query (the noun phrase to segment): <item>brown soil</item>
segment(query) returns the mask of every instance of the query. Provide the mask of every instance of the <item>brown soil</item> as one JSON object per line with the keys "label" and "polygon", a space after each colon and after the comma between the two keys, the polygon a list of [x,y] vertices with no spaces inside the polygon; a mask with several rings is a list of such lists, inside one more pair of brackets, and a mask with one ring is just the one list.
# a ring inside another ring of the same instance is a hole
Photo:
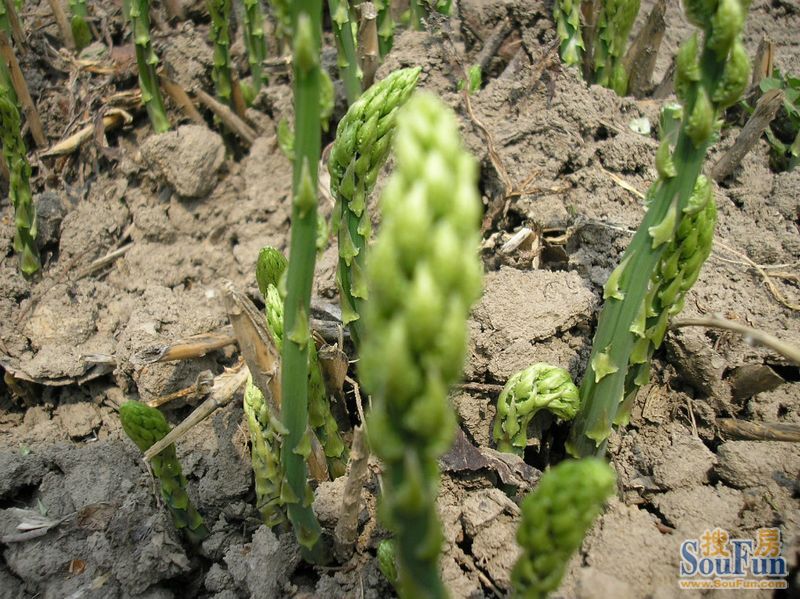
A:
{"label": "brown soil", "polygon": [[[154,136],[141,110],[132,127],[108,134],[109,149],[89,142],[73,157],[36,159],[33,184],[42,220],[44,275],[31,283],[19,276],[12,250],[13,213],[4,193],[0,205],[0,364],[12,377],[0,385],[0,597],[375,597],[392,594],[373,557],[385,532],[376,521],[377,463],[365,488],[356,555],[347,563],[319,569],[304,565],[291,535],[276,536],[258,523],[241,404],[234,400],[177,444],[192,496],[213,532],[198,551],[181,544],[138,452],[121,432],[116,410],[124,399],[148,400],[188,387],[205,369],[217,374],[237,358],[232,348],[212,353],[202,359],[138,366],[131,357],[147,347],[218,328],[228,322],[218,291],[224,279],[257,298],[253,269],[258,249],[268,244],[287,250],[292,168],[277,146],[273,125],[292,110],[287,74],[276,71],[250,116],[260,136],[249,150],[229,150],[209,116],[208,127],[184,124],[171,133]],[[545,4],[519,0],[462,0],[457,16],[429,32],[399,31],[379,77],[400,66],[422,65],[420,87],[436,92],[458,112],[467,144],[481,162],[481,183],[487,214],[482,254],[486,265],[485,291],[470,320],[471,340],[464,386],[452,396],[464,433],[444,461],[439,510],[446,530],[442,573],[454,597],[503,596],[509,589],[509,573],[517,554],[518,501],[538,480],[538,470],[561,459],[566,428],[534,420],[527,463],[501,458],[489,448],[497,389],[516,369],[543,360],[567,368],[579,381],[588,357],[602,285],[644,213],[639,195],[655,177],[656,138],[635,133],[628,124],[643,116],[655,125],[660,102],[618,97],[561,68],[545,54],[556,33]],[[733,537],[752,537],[759,527],[780,527],[795,593],[798,589],[800,447],[789,443],[727,440],[714,425],[717,417],[800,424],[800,373],[796,366],[727,332],[687,328],[671,332],[655,360],[653,383],[639,393],[629,426],[611,437],[610,456],[619,476],[619,492],[574,557],[559,597],[677,597],[678,545],[712,527],[726,528]],[[715,250],[687,300],[684,315],[721,314],[800,345],[798,312],[779,302],[750,261],[786,275],[769,279],[790,302],[798,303],[797,265],[800,260],[800,172],[774,174],[768,167],[768,146],[761,140],[730,180],[715,190],[719,213]],[[134,86],[129,46],[120,45],[105,61],[116,67],[113,74],[89,74],[55,53],[59,37],[47,2],[32,0],[21,13],[31,47],[20,59],[51,143],[57,141],[98,115],[105,96]],[[201,4],[185,0],[191,20],[155,35],[157,51],[181,85],[210,88],[211,54]],[[776,42],[776,65],[791,72],[800,57],[800,14],[795,3],[784,0],[754,0],[745,37],[751,53],[765,33]],[[462,66],[471,62],[498,21],[508,15],[515,31],[490,64],[484,88],[470,98],[474,114],[490,133],[503,166],[499,171],[456,86]],[[103,39],[127,44],[118,2],[92,2]],[[667,34],[655,77],[659,77],[689,26],[675,3],[669,3]],[[335,526],[343,481],[319,486],[314,507],[327,531]],[[335,302],[335,248],[329,248],[319,261],[315,297]],[[543,247],[501,248],[523,225],[543,234]],[[26,541],[13,538],[20,524],[39,518],[51,528]],[[109,265],[86,272],[92,261],[131,242],[131,247]],[[736,126],[724,130],[709,163],[736,139]],[[189,412],[184,407],[168,415],[176,423]],[[235,59],[243,64],[242,42],[234,45]],[[518,71],[505,70],[518,51]],[[503,169],[514,189],[505,189]]]}

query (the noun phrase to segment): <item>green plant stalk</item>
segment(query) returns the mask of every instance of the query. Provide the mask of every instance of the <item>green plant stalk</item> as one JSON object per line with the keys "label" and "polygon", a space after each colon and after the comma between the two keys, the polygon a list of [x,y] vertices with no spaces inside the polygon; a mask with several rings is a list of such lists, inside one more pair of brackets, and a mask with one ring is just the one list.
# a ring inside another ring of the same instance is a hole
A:
{"label": "green plant stalk", "polygon": [[613,425],[627,422],[630,401],[626,401],[625,388],[631,356],[644,333],[640,327],[641,315],[647,312],[647,295],[652,291],[651,278],[680,227],[685,214],[692,211],[690,201],[717,123],[718,111],[736,102],[748,83],[749,62],[739,36],[747,10],[736,0],[720,0],[718,5],[710,7],[706,0],[686,0],[685,7],[691,21],[705,28],[704,42],[698,59],[698,39],[696,34],[681,46],[677,59],[676,90],[684,106],[684,115],[674,152],[657,158],[660,176],[648,192],[650,207],[618,266],[609,279],[604,290],[605,303],[600,314],[589,364],[580,388],[581,408],[574,422],[567,446],[569,452],[577,457],[604,453],[606,441]]}
{"label": "green plant stalk", "polygon": [[352,105],[358,98],[362,92],[361,74],[357,57],[352,25],[350,18],[350,8],[347,0],[328,0],[333,29],[337,44],[338,64],[340,75],[344,84],[348,105]]}
{"label": "green plant stalk", "polygon": [[170,125],[160,90],[158,76],[156,70],[158,59],[152,47],[150,36],[149,0],[131,0],[129,12],[132,27],[142,100],[145,106],[155,133],[162,133],[170,130]]}
{"label": "green plant stalk", "polygon": [[281,54],[286,51],[291,39],[292,31],[292,17],[291,4],[290,0],[269,0],[276,23],[275,33]]}
{"label": "green plant stalk", "polygon": [[214,47],[212,77],[215,87],[217,97],[230,107],[232,100],[232,90],[233,86],[232,79],[230,51],[230,17],[232,5],[231,0],[207,0],[207,6],[211,19],[211,26],[209,30],[209,35]]}
{"label": "green plant stalk", "polygon": [[615,472],[605,461],[595,458],[588,458],[576,461],[572,460],[563,462],[544,473],[536,488],[521,503],[522,518],[517,533],[517,540],[523,552],[512,571],[513,596],[529,599],[545,599],[549,593],[557,590],[571,556],[580,546],[587,531],[601,511],[605,502],[615,489]]}
{"label": "green plant stalk", "polygon": [[379,42],[379,51],[381,58],[385,57],[393,47],[393,36],[395,25],[391,12],[391,0],[377,0],[373,2],[378,12],[377,18],[377,22]]}
{"label": "green plant stalk", "polygon": [[493,431],[493,436],[499,451],[523,455],[528,441],[527,431],[529,423],[540,410],[547,410],[562,421],[572,420],[579,409],[579,392],[567,370],[544,363],[536,363],[510,377],[500,395],[497,402],[497,411]]}
{"label": "green plant stalk", "polygon": [[287,432],[282,443],[282,462],[288,487],[295,499],[287,505],[288,515],[299,543],[306,550],[309,561],[322,560],[320,541],[321,529],[311,506],[314,497],[308,493],[306,459],[310,451],[310,440],[306,434],[308,419],[308,354],[311,341],[309,326],[309,311],[316,253],[317,217],[317,167],[320,156],[321,131],[320,120],[320,68],[321,0],[297,0],[293,3],[294,49],[293,59],[295,114],[295,157],[293,173],[293,199],[289,266],[287,273],[287,293],[284,308],[285,339],[282,355],[282,420]]}
{"label": "green plant stalk", "polygon": [[584,45],[581,32],[581,0],[557,0],[554,4],[554,18],[556,22],[558,36],[561,41],[560,48],[560,55],[565,64],[569,66],[580,66],[583,57]]}
{"label": "green plant stalk", "polygon": [[622,65],[622,61],[627,45],[629,34],[640,8],[640,0],[605,0],[601,5],[598,21],[594,56],[595,82],[599,84],[612,89],[619,95],[624,95],[627,90],[628,76]]}
{"label": "green plant stalk", "polygon": [[416,94],[399,112],[394,146],[398,164],[381,197],[382,225],[367,264],[370,298],[364,316],[364,342],[359,371],[362,383],[373,399],[368,422],[369,443],[384,465],[384,487],[379,514],[394,535],[401,598],[441,598],[447,595],[439,574],[439,559],[443,538],[435,506],[440,475],[437,460],[450,446],[457,421],[447,398],[448,388],[461,374],[466,347],[466,319],[472,304],[480,294],[482,267],[477,255],[480,213],[476,162],[462,146],[455,115],[432,95]]}
{"label": "green plant stalk", "polygon": [[380,168],[388,156],[397,110],[405,102],[416,86],[420,68],[410,68],[395,71],[366,91],[350,108],[339,124],[328,164],[331,177],[331,193],[337,201],[332,225],[338,234],[339,262],[337,272],[343,323],[349,326],[353,341],[358,348],[362,336],[360,316],[368,295],[364,273],[366,263],[367,245],[371,229],[370,215],[367,209],[367,199],[375,184]]}
{"label": "green plant stalk", "polygon": [[261,392],[252,382],[249,376],[245,390],[243,404],[251,440],[251,457],[255,486],[257,507],[265,524],[272,528],[287,522],[282,499],[283,473],[280,462],[280,436],[282,432],[280,423],[273,418]]}
{"label": "green plant stalk", "polygon": [[264,78],[262,65],[267,53],[267,48],[264,30],[264,17],[260,0],[243,0],[244,8],[243,18],[244,32],[244,41],[247,49],[250,68],[253,84],[253,89],[257,94],[264,82]]}
{"label": "green plant stalk", "polygon": [[[321,366],[315,345],[312,341],[309,345],[309,369],[308,388],[309,422],[323,447],[332,479],[344,474],[347,460],[347,449],[341,437],[338,425],[331,412]],[[265,299],[265,309],[268,327],[279,351],[283,349],[284,325],[283,300],[278,285],[284,274],[288,263],[280,252],[270,247],[266,247],[261,250],[257,264],[257,279],[259,287]]]}
{"label": "green plant stalk", "polygon": [[414,30],[418,31],[422,30],[422,20],[424,13],[424,8],[421,4],[423,0],[409,0],[409,7],[411,24]]}
{"label": "green plant stalk", "polygon": [[70,0],[69,3],[70,10],[72,14],[70,23],[74,40],[78,51],[89,45],[92,40],[91,32],[87,21],[88,15],[88,9],[86,4],[86,0]]}
{"label": "green plant stalk", "polygon": [[[210,535],[201,516],[191,502],[186,491],[187,482],[182,473],[181,465],[177,458],[175,446],[173,443],[151,459],[150,465],[155,476],[159,479],[162,497],[171,514],[176,527],[195,546]],[[166,436],[171,429],[161,412],[138,401],[128,401],[120,409],[120,418],[124,431],[139,448],[143,452],[147,451],[152,445]]]}
{"label": "green plant stalk", "polygon": [[9,198],[14,209],[16,230],[13,242],[14,251],[18,254],[20,271],[26,276],[30,276],[41,270],[41,262],[36,242],[37,230],[37,215],[30,188],[31,169],[21,131],[21,122],[20,115],[10,89],[0,82],[0,133],[3,155],[9,171]]}

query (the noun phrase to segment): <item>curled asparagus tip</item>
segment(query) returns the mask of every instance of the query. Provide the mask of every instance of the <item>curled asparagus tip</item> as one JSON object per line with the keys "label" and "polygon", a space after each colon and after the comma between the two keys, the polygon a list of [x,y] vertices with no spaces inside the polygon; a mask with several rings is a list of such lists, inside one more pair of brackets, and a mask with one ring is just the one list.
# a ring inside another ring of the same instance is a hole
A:
{"label": "curled asparagus tip", "polygon": [[398,580],[398,575],[396,563],[395,550],[394,542],[390,539],[384,539],[379,545],[377,551],[378,566],[381,572],[390,584],[395,586]]}
{"label": "curled asparagus tip", "polygon": [[512,572],[512,581],[516,596],[532,599],[544,598],[558,588],[571,555],[579,548],[587,531],[601,511],[604,503],[614,491],[616,484],[615,472],[605,461],[595,458],[588,458],[577,461],[572,460],[561,463],[544,474],[535,490],[524,499],[521,506],[522,518],[517,534],[517,540],[523,551]]}
{"label": "curled asparagus tip", "polygon": [[[186,491],[187,482],[184,476],[173,443],[153,458],[150,463],[154,474],[160,481],[161,495],[171,514],[176,528],[183,533],[192,544],[198,544],[210,534],[203,520],[191,502]],[[165,437],[170,430],[170,426],[160,411],[138,401],[128,401],[120,409],[120,419],[125,432],[143,453],[155,443]]]}
{"label": "curled asparagus tip", "polygon": [[493,435],[498,448],[501,451],[522,455],[527,444],[527,431],[528,425],[537,412],[543,409],[548,410],[561,420],[571,420],[577,413],[580,403],[579,391],[566,370],[544,363],[537,363],[513,375],[506,384],[498,399]]}
{"label": "curled asparagus tip", "polygon": [[288,267],[288,261],[284,255],[278,250],[270,246],[262,248],[257,259],[256,272],[256,277],[259,289],[266,299],[268,287],[271,285],[277,288],[283,275]]}

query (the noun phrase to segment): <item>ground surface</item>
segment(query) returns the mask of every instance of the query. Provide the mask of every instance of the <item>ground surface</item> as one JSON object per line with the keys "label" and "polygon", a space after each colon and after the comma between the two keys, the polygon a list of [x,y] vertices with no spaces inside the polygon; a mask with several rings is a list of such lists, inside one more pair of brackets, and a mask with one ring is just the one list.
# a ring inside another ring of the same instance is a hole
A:
{"label": "ground surface", "polygon": [[[256,298],[253,268],[258,249],[267,244],[287,249],[291,166],[276,144],[275,124],[291,111],[288,78],[278,71],[250,114],[259,136],[251,148],[227,152],[217,126],[182,125],[175,132],[155,137],[140,110],[132,127],[108,135],[109,149],[90,144],[68,158],[35,160],[34,186],[43,224],[46,264],[42,278],[29,283],[18,274],[12,253],[13,213],[5,198],[0,205],[0,364],[17,379],[0,383],[0,597],[284,597],[383,597],[392,592],[375,565],[375,547],[385,533],[374,521],[376,477],[369,480],[356,555],[344,565],[317,570],[302,564],[290,534],[278,538],[258,523],[241,402],[235,401],[208,419],[177,445],[193,498],[214,532],[198,553],[180,543],[134,445],[122,436],[116,410],[125,398],[152,399],[188,387],[204,369],[219,373],[237,357],[230,347],[193,361],[137,366],[130,359],[143,349],[227,324],[219,290],[224,279]],[[420,87],[437,92],[459,113],[466,142],[481,162],[481,185],[487,212],[482,252],[487,272],[483,297],[473,312],[466,384],[452,395],[464,432],[445,461],[439,508],[445,528],[444,576],[455,598],[503,595],[509,589],[519,498],[537,481],[538,470],[560,459],[565,428],[550,428],[525,455],[530,465],[487,458],[497,390],[516,369],[545,360],[567,368],[579,380],[588,356],[602,286],[643,214],[640,194],[655,177],[655,138],[631,130],[631,120],[645,116],[655,126],[660,102],[616,97],[611,91],[586,85],[547,57],[555,29],[544,4],[518,0],[466,0],[445,30],[399,33],[378,78],[400,66],[422,65]],[[715,427],[716,418],[732,416],[756,421],[800,423],[800,375],[797,368],[731,334],[689,328],[671,332],[655,363],[653,382],[638,395],[630,426],[612,437],[610,455],[619,476],[619,491],[571,564],[561,597],[671,597],[677,595],[679,544],[716,526],[750,539],[760,527],[779,526],[794,580],[798,560],[800,447],[789,443],[728,440]],[[789,274],[769,278],[788,303],[799,303],[800,172],[776,174],[770,171],[763,140],[716,193],[719,213],[715,250],[686,303],[685,316],[719,313],[800,345],[800,318],[767,288],[752,262]],[[117,48],[99,59],[109,70],[92,73],[57,53],[58,35],[47,2],[30,2],[21,14],[31,46],[21,63],[52,143],[94,119],[113,91],[132,88],[131,55],[116,2],[94,2],[98,28]],[[165,67],[181,85],[211,90],[207,20],[195,6],[188,21],[154,36]],[[800,10],[789,0],[754,0],[745,38],[751,54],[765,33],[776,42],[776,65],[791,71],[800,57]],[[471,98],[472,116],[456,88],[461,67],[474,59],[498,22],[508,16],[514,31],[489,64],[484,87]],[[665,71],[676,45],[690,30],[675,1],[670,3],[666,41],[655,77]],[[319,486],[315,507],[324,526],[334,526],[343,485],[338,481]],[[335,246],[319,259],[315,297],[335,301]],[[19,524],[35,517],[48,519],[49,533],[26,540],[14,538]],[[524,225],[540,233],[538,245],[502,246]],[[120,247],[125,249],[111,264],[86,272],[86,265]],[[493,138],[501,166],[492,163],[477,118]],[[725,129],[710,161],[735,140],[738,128]],[[175,423],[188,413],[184,408],[169,413]]]}

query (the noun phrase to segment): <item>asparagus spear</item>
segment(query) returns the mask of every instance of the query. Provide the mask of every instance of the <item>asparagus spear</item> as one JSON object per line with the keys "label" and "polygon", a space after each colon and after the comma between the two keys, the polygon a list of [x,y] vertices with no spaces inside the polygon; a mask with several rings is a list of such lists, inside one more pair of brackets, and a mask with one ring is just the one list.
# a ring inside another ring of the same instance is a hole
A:
{"label": "asparagus spear", "polygon": [[589,458],[583,460],[562,462],[544,474],[534,491],[524,499],[521,506],[522,518],[517,534],[517,540],[523,551],[512,572],[512,580],[515,596],[530,599],[543,599],[558,588],[571,555],[579,548],[586,533],[607,499],[615,490],[615,474],[612,468],[601,459]]}
{"label": "asparagus spear", "polygon": [[79,51],[90,44],[92,40],[91,32],[86,19],[88,18],[88,9],[86,4],[86,0],[70,0],[69,5],[72,15],[70,23],[73,36],[76,45],[76,49]]}
{"label": "asparagus spear", "polygon": [[331,193],[337,199],[333,227],[338,230],[339,260],[337,275],[344,324],[349,324],[354,342],[358,345],[361,337],[360,314],[367,296],[363,272],[365,266],[366,248],[371,228],[370,216],[366,208],[367,199],[376,181],[378,173],[388,154],[398,107],[403,104],[415,88],[420,68],[409,68],[395,71],[365,92],[350,108],[338,125],[336,138],[330,156]]}
{"label": "asparagus spear", "polygon": [[[682,45],[678,52],[675,87],[683,106],[683,118],[674,151],[662,143],[657,160],[659,177],[648,192],[648,211],[618,266],[609,278],[604,290],[605,303],[600,315],[587,371],[581,385],[581,408],[575,420],[568,445],[571,454],[581,456],[604,452],[606,440],[613,425],[627,422],[631,394],[630,364],[638,365],[633,380],[640,375],[638,367],[644,336],[657,347],[667,319],[676,299],[693,283],[713,233],[713,208],[708,206],[710,189],[699,175],[718,123],[717,117],[720,111],[736,102],[749,82],[749,61],[740,37],[749,2],[745,0],[685,0],[684,5],[689,20],[702,28],[705,34],[702,45],[696,33]],[[664,287],[664,281],[653,277],[662,262],[666,272],[672,273],[678,245],[685,262],[683,273],[670,280],[675,288]],[[701,226],[696,243],[689,241],[692,226]],[[685,225],[684,219],[698,219],[702,211],[704,220]]]}
{"label": "asparagus spear", "polygon": [[215,85],[216,94],[226,105],[231,106],[232,90],[232,82],[230,48],[230,17],[232,5],[231,0],[207,0],[207,5],[211,20],[211,25],[209,32],[214,48],[212,79]]}
{"label": "asparagus spear", "polygon": [[353,104],[361,94],[361,75],[357,57],[352,25],[350,18],[350,8],[347,0],[328,0],[329,9],[331,17],[333,30],[337,42],[338,64],[349,106]]}
{"label": "asparagus spear", "polygon": [[292,223],[284,318],[285,340],[282,355],[282,395],[284,399],[281,417],[287,432],[283,439],[281,455],[286,478],[287,511],[296,536],[310,561],[317,562],[324,560],[323,549],[319,541],[321,529],[311,506],[314,496],[308,493],[306,461],[311,449],[311,440],[306,434],[308,423],[308,354],[312,342],[309,329],[308,318],[316,252],[317,218],[317,170],[320,154],[321,131],[320,122],[320,90],[321,0],[295,0],[292,5],[295,126]]}
{"label": "asparagus spear", "polygon": [[253,91],[257,93],[264,82],[262,64],[266,56],[267,50],[264,28],[264,17],[260,0],[243,0],[244,8],[243,19],[244,23],[244,39],[248,54],[248,58],[253,84]]}
{"label": "asparagus spear", "polygon": [[395,535],[401,597],[438,598],[447,596],[437,566],[443,537],[435,506],[439,476],[437,458],[449,448],[456,424],[454,413],[447,400],[448,387],[461,375],[466,345],[466,318],[471,305],[480,294],[482,268],[477,253],[481,207],[477,188],[477,165],[461,144],[455,115],[435,97],[417,93],[398,114],[395,144],[397,166],[381,197],[382,227],[366,265],[370,296],[364,316],[364,340],[359,371],[363,385],[373,395],[368,430],[372,448],[385,465],[381,515]]}
{"label": "asparagus spear", "polygon": [[14,251],[18,254],[20,271],[26,276],[31,276],[41,269],[41,264],[36,240],[37,232],[37,220],[36,209],[33,203],[30,186],[31,167],[28,161],[25,145],[21,135],[21,121],[14,97],[6,86],[0,80],[0,137],[2,141],[3,156],[9,169],[9,197],[14,208],[16,231],[13,243]]}
{"label": "asparagus spear", "polygon": [[149,16],[150,4],[149,0],[130,0],[129,14],[132,26],[142,100],[147,110],[152,126],[156,133],[161,133],[169,130],[170,126],[166,111],[160,91],[158,77],[156,70],[158,59],[152,47],[150,36],[150,20]]}
{"label": "asparagus spear", "polygon": [[596,82],[615,91],[620,95],[624,95],[627,90],[627,82],[628,76],[622,65],[622,59],[624,55],[630,31],[632,27],[640,8],[640,0],[605,0],[601,5],[597,28],[596,43],[594,59]]}
{"label": "asparagus spear", "polygon": [[279,52],[284,53],[291,39],[292,31],[292,19],[291,4],[290,0],[269,0],[275,20],[276,24],[275,32],[279,47]]}
{"label": "asparagus spear", "polygon": [[[331,412],[322,371],[317,352],[316,346],[313,342],[309,344],[309,367],[308,390],[309,422],[323,447],[327,459],[329,470],[333,479],[345,473],[347,457],[346,447],[341,437],[337,423]],[[283,276],[288,263],[280,252],[270,247],[266,247],[261,250],[257,266],[257,274],[258,284],[265,299],[265,308],[268,326],[279,350],[282,348],[284,339],[283,308],[283,298],[277,286]]]}
{"label": "asparagus spear", "polygon": [[[159,479],[162,497],[171,514],[176,528],[183,533],[192,544],[198,544],[210,534],[203,520],[191,502],[186,491],[187,482],[184,476],[173,443],[153,458],[150,463],[154,474]],[[120,409],[120,419],[125,432],[143,452],[167,435],[170,430],[169,425],[161,412],[138,401],[128,401]]]}
{"label": "asparagus spear", "polygon": [[581,0],[556,0],[553,7],[557,31],[560,41],[560,55],[565,64],[569,66],[576,66],[581,64],[583,51],[585,50],[581,32]]}
{"label": "asparagus spear", "polygon": [[537,412],[543,409],[549,410],[561,420],[571,420],[577,412],[579,405],[579,393],[569,374],[566,370],[543,363],[536,363],[510,377],[498,399],[493,435],[499,451],[522,455],[527,445],[527,431],[528,425]]}

